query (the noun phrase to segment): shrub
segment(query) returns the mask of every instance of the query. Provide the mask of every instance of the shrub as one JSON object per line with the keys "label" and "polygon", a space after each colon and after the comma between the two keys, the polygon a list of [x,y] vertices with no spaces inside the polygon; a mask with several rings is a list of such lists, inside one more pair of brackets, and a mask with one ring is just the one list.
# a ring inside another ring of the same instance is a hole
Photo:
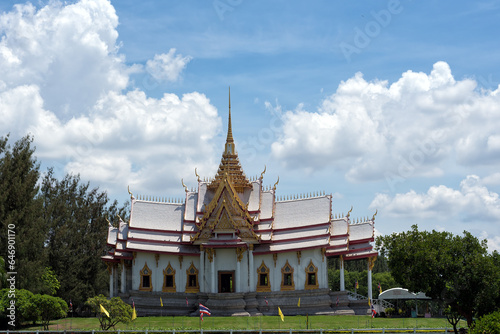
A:
{"label": "shrub", "polygon": [[500,334],[500,311],[497,311],[486,315],[477,320],[474,326],[471,331],[471,334]]}

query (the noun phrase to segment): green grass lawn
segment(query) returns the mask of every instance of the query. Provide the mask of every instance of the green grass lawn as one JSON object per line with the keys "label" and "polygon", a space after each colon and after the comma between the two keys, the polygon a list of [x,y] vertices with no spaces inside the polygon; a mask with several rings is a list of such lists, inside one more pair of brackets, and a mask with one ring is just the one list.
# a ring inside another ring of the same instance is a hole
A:
{"label": "green grass lawn", "polygon": [[[389,328],[440,328],[451,327],[445,318],[372,318],[368,316],[309,316],[308,329],[340,329]],[[286,316],[283,323],[278,316],[244,317],[213,317],[205,316],[201,326],[204,330],[217,329],[251,329],[255,330],[264,329],[306,329],[306,316]],[[200,321],[198,317],[168,317],[139,317],[129,324],[120,324],[116,325],[116,330],[145,330],[200,329]],[[51,322],[50,330],[86,330],[99,329],[99,322],[97,318],[66,318]],[[25,330],[41,330],[41,326],[25,328]],[[458,327],[466,327],[466,321],[461,321]]]}

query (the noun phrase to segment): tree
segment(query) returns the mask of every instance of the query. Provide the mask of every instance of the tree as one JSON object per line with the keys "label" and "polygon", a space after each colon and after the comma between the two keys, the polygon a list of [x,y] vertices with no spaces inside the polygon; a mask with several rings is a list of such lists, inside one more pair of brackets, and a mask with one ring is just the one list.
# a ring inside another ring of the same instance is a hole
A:
{"label": "tree", "polygon": [[[117,297],[112,298],[108,300],[104,295],[100,295],[95,297],[87,299],[87,304],[98,314],[101,330],[107,330],[114,326],[120,322],[125,323],[132,321],[132,307],[124,302],[121,298]],[[109,317],[101,310],[101,306],[109,313]]]}
{"label": "tree", "polygon": [[[467,319],[468,327],[472,325],[473,316],[478,314],[481,298],[486,298],[484,293],[489,287],[489,282],[497,280],[498,275],[495,270],[492,259],[487,255],[486,241],[480,241],[468,232],[464,232],[462,236],[456,236],[447,232],[435,232],[419,231],[415,224],[410,231],[377,238],[376,244],[378,250],[388,258],[388,264],[395,281],[413,292],[425,292],[425,294],[449,307],[449,315],[457,314]],[[490,291],[489,298],[499,295],[497,291]]]}
{"label": "tree", "polygon": [[89,183],[83,183],[78,176],[66,175],[61,181],[55,178],[53,170],[49,169],[42,182],[40,198],[44,201],[42,213],[46,228],[46,249],[49,266],[54,270],[60,283],[59,296],[66,300],[72,300],[75,305],[82,305],[89,298],[108,291],[109,277],[105,264],[101,261],[100,257],[106,254],[107,244],[108,219],[117,225],[118,213],[126,220],[125,207],[119,209],[116,201],[109,207],[107,193],[96,188],[91,188]]}
{"label": "tree", "polygon": [[470,334],[496,334],[500,333],[500,311],[496,311],[486,315],[477,320]]}
{"label": "tree", "polygon": [[7,273],[5,265],[5,261],[0,255],[0,289],[2,289],[6,287],[7,285]]}
{"label": "tree", "polygon": [[16,282],[18,288],[25,288],[35,292],[39,291],[40,287],[38,278],[41,277],[44,266],[43,252],[45,235],[40,214],[42,202],[37,198],[38,188],[37,183],[39,179],[39,166],[34,155],[34,149],[32,145],[33,137],[27,136],[16,142],[12,148],[8,144],[8,136],[0,139],[0,222],[3,233],[0,234],[0,245],[7,245],[10,237],[15,235],[13,246],[16,254],[7,254],[8,247],[0,247],[0,255],[6,262],[15,261],[12,271],[17,271]]}
{"label": "tree", "polygon": [[42,284],[42,293],[45,294],[51,295],[51,296],[56,294],[60,287],[60,284],[54,272],[50,267],[46,267],[43,274],[41,278]]}
{"label": "tree", "polygon": [[68,306],[64,300],[58,297],[38,294],[34,296],[33,300],[39,312],[41,322],[45,330],[49,329],[50,320],[62,318],[66,316],[68,311]]}
{"label": "tree", "polygon": [[[34,302],[34,295],[30,291],[23,289],[16,289],[14,294],[15,296],[15,308],[12,313],[8,308],[11,307],[12,291],[9,289],[0,290],[0,314],[3,314],[7,319],[10,327],[14,321],[15,328],[19,328],[23,323],[30,322],[36,322],[39,316],[39,312]],[[14,317],[10,317],[8,316],[14,313]]]}

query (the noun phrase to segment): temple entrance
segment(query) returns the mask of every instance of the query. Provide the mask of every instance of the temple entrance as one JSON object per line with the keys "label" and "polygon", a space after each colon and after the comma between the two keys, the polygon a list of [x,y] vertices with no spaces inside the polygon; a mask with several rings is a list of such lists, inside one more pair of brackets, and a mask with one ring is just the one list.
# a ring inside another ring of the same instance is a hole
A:
{"label": "temple entrance", "polygon": [[234,292],[234,271],[219,271],[218,274],[218,292],[221,293],[229,293]]}

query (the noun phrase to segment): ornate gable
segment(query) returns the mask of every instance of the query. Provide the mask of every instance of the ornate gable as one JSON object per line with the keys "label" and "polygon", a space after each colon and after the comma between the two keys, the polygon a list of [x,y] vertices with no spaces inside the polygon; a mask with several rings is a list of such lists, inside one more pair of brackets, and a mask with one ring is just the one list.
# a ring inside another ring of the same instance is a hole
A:
{"label": "ornate gable", "polygon": [[260,237],[253,231],[253,220],[248,211],[247,206],[239,197],[227,174],[225,174],[215,193],[214,197],[208,205],[204,214],[200,219],[199,231],[195,236],[191,238],[191,242],[196,244],[206,242],[216,237],[217,234],[224,234],[235,233],[233,235],[251,243],[260,242]]}

